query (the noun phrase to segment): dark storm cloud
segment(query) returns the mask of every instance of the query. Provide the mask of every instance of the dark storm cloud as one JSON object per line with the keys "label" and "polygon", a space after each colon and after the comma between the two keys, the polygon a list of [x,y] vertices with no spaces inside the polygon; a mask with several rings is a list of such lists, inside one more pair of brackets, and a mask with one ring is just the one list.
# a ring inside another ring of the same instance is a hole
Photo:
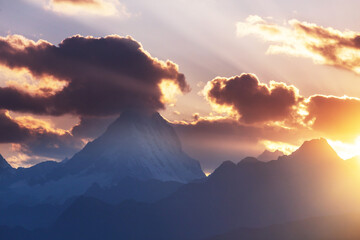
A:
{"label": "dark storm cloud", "polygon": [[6,109],[21,112],[31,112],[37,114],[42,114],[47,111],[46,102],[46,98],[41,96],[34,96],[24,91],[11,87],[0,87],[0,109]]}
{"label": "dark storm cloud", "polygon": [[295,113],[295,109],[301,100],[302,99],[298,94],[298,90],[292,86],[288,86],[284,83],[270,82],[270,86],[260,83],[256,76],[252,74],[242,74],[242,75],[229,78],[215,78],[207,84],[205,93],[208,100],[213,103],[225,106],[229,106],[240,115],[240,120],[245,123],[254,123],[272,121],[282,121],[290,118]]}
{"label": "dark storm cloud", "polygon": [[68,132],[64,131],[60,132],[55,130],[40,126],[34,126],[30,128],[26,125],[24,125],[24,119],[19,120],[11,118],[11,117],[3,111],[0,115],[0,143],[13,143],[17,145],[16,150],[31,156],[39,156],[51,158],[62,158],[70,156],[80,149],[84,144],[80,138],[76,138]]}
{"label": "dark storm cloud", "polygon": [[3,112],[1,112],[0,115],[0,143],[13,143],[20,142],[24,140],[30,136],[30,132],[28,129],[21,127],[18,123],[14,121],[8,116]]}
{"label": "dark storm cloud", "polygon": [[130,37],[121,37],[113,35],[102,38],[75,36],[65,39],[57,47],[45,41],[34,42],[19,36],[10,36],[6,38],[0,38],[0,64],[15,70],[24,68],[29,70],[34,76],[40,79],[47,76],[66,81],[67,85],[61,90],[51,96],[31,95],[16,89],[7,87],[0,88],[0,95],[6,92],[8,101],[0,96],[0,106],[9,110],[55,115],[61,115],[67,113],[86,116],[95,116],[114,115],[128,108],[134,108],[152,110],[156,110],[164,108],[161,91],[159,85],[164,78],[171,81],[177,85],[182,92],[190,90],[183,74],[179,73],[177,65],[169,61],[164,62],[152,57],[144,51],[139,43]]}

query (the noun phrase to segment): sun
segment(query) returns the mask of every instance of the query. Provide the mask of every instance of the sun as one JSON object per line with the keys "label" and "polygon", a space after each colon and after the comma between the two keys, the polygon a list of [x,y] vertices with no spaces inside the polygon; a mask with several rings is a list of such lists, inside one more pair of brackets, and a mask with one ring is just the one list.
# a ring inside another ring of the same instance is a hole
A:
{"label": "sun", "polygon": [[342,159],[346,160],[356,156],[360,156],[360,136],[356,138],[356,140],[352,143],[345,143],[341,141],[335,141],[328,139],[327,140],[330,145],[337,153]]}
{"label": "sun", "polygon": [[176,96],[181,95],[181,91],[178,85],[173,82],[173,81],[166,79],[160,82],[162,83],[158,84],[162,94],[162,99],[161,99],[163,103],[172,103],[176,102]]}

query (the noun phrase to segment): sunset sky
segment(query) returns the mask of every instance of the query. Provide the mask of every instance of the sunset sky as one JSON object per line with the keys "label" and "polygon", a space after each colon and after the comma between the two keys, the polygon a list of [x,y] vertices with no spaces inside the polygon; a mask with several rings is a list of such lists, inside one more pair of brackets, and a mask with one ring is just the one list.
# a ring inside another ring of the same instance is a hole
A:
{"label": "sunset sky", "polygon": [[137,0],[0,0],[0,153],[14,166],[29,166],[45,160],[61,160],[72,155],[97,136],[123,111],[130,108],[159,112],[175,126],[186,152],[200,161],[204,171],[211,171],[225,160],[238,161],[248,155],[258,156],[265,149],[292,152],[306,139],[324,137],[343,159],[360,155],[360,27],[360,2],[352,0],[334,1],[305,1],[209,0]]}

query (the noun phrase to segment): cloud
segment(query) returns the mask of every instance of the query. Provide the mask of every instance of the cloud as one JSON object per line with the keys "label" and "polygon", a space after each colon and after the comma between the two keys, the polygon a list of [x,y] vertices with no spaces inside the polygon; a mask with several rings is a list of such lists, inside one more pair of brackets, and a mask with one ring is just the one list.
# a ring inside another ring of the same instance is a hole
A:
{"label": "cloud", "polygon": [[55,132],[49,132],[33,131],[30,137],[26,138],[25,141],[21,142],[19,150],[23,153],[31,157],[43,157],[56,159],[61,160],[67,157],[70,157],[81,149],[85,144],[81,139],[73,137],[70,132],[66,132],[62,134],[59,134]]}
{"label": "cloud", "polygon": [[[190,89],[183,74],[179,72],[177,65],[169,60],[163,61],[154,58],[142,48],[141,44],[130,37],[122,37],[114,35],[101,38],[75,36],[64,39],[59,45],[54,45],[44,40],[35,42],[19,35],[14,35],[0,38],[0,57],[1,77],[6,85],[0,86],[0,129],[1,133],[0,143],[12,143],[17,156],[12,159],[13,163],[17,161],[27,164],[45,159],[58,160],[69,157],[83,147],[85,142],[98,136],[106,129],[107,125],[123,111],[129,108],[148,111],[156,111],[165,108],[166,104],[173,102],[175,95],[187,92]],[[54,128],[50,122],[24,115],[20,117],[13,118],[9,115],[8,111],[26,114],[61,116],[67,114],[80,117],[80,122],[71,129],[67,130]]]}
{"label": "cloud", "polygon": [[68,15],[77,16],[82,14],[91,15],[111,16],[130,17],[131,15],[124,4],[117,0],[44,0],[43,3],[46,9],[59,13]]}
{"label": "cloud", "polygon": [[305,121],[310,122],[313,129],[322,132],[328,136],[335,140],[352,141],[360,136],[360,99],[358,98],[329,96],[319,95],[313,95],[306,102],[308,114],[306,117]]}
{"label": "cloud", "polygon": [[339,140],[343,142],[352,143],[360,137],[360,99],[346,96],[342,97],[321,95],[302,96],[296,87],[273,81],[269,85],[261,83],[254,74],[240,74],[242,75],[228,78],[218,77],[208,82],[203,91],[206,98],[215,111],[228,114],[209,117],[200,117],[199,114],[194,114],[194,122],[190,124],[185,122],[183,127],[179,127],[188,141],[205,142],[214,140],[213,146],[219,146],[223,143],[237,145],[251,142],[265,146],[270,149],[281,148],[294,149],[300,141],[311,138],[325,137],[331,140]]}
{"label": "cloud", "polygon": [[179,91],[183,93],[189,90],[183,74],[178,71],[178,66],[170,61],[162,61],[152,57],[142,48],[141,44],[130,37],[122,37],[115,35],[100,38],[76,36],[66,38],[57,46],[43,40],[35,42],[18,35],[13,35],[0,39],[0,64],[15,71],[27,70],[39,81],[46,80],[65,82],[57,92],[50,94],[36,93],[12,86],[0,87],[0,108],[16,111],[50,115],[62,115],[67,113],[84,116],[108,116],[116,114],[128,108],[146,109],[152,111],[165,108],[164,95],[159,85],[164,81],[169,82],[178,87]]}
{"label": "cloud", "polygon": [[284,151],[288,150],[288,146],[299,146],[305,140],[320,136],[317,133],[305,127],[290,128],[274,125],[247,125],[229,117],[220,117],[216,118],[202,117],[197,114],[193,122],[180,122],[174,123],[174,127],[182,141],[183,149],[192,156],[200,160],[203,169],[210,171],[214,169],[225,160],[239,161],[243,158],[249,156],[258,156],[265,148],[273,150],[276,143],[276,148]]}
{"label": "cloud", "polygon": [[71,156],[84,146],[84,142],[79,138],[73,136],[70,132],[60,129],[53,128],[48,122],[34,118],[29,116],[25,116],[14,118],[11,117],[8,112],[3,111],[0,115],[0,143],[13,143],[13,152],[15,152],[22,157],[22,160],[30,161],[47,158],[52,160],[61,159]]}
{"label": "cloud", "polygon": [[352,31],[340,31],[329,27],[327,28],[310,23],[298,21],[294,19],[289,21],[287,25],[281,25],[270,23],[258,16],[250,16],[243,22],[237,22],[237,35],[241,37],[252,34],[260,37],[266,41],[271,42],[270,48],[269,46],[267,53],[272,54],[286,54],[301,57],[311,58],[315,63],[329,65],[352,71],[360,75],[360,33]]}
{"label": "cloud", "polygon": [[216,78],[208,82],[204,90],[205,95],[208,101],[212,104],[223,106],[229,108],[240,116],[240,121],[248,124],[274,121],[283,121],[292,118],[296,113],[297,107],[302,98],[299,94],[298,89],[293,86],[289,86],[283,83],[271,81],[269,85],[261,83],[254,74],[241,74],[240,76],[236,76],[229,78]]}
{"label": "cloud", "polygon": [[3,111],[0,114],[0,143],[5,143],[20,142],[24,140],[30,136],[30,131],[27,129],[22,127],[9,116],[7,112]]}

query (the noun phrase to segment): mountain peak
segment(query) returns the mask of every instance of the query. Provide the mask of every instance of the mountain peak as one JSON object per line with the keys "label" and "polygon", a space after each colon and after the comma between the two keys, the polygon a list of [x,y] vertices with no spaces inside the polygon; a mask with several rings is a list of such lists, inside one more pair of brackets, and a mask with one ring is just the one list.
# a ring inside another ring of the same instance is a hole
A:
{"label": "mountain peak", "polygon": [[77,171],[81,171],[88,166],[98,166],[90,171],[95,172],[104,171],[108,176],[113,175],[117,178],[127,177],[126,176],[143,179],[150,179],[152,178],[165,181],[172,181],[187,182],[204,177],[199,163],[182,151],[181,142],[172,126],[159,114],[159,113],[145,111],[127,110],[122,113],[119,118],[109,126],[103,135],[86,145],[87,146],[65,164],[76,167]]}
{"label": "mountain peak", "polygon": [[0,170],[5,169],[12,169],[12,166],[5,160],[1,154],[0,155]]}
{"label": "mountain peak", "polygon": [[269,161],[279,159],[277,158],[284,155],[284,153],[278,150],[272,151],[274,152],[267,150],[266,150],[256,158],[258,159],[258,160],[266,162]]}
{"label": "mountain peak", "polygon": [[243,159],[236,165],[240,166],[238,165],[251,164],[258,163],[259,161],[257,158],[253,157],[247,157]]}
{"label": "mountain peak", "polygon": [[318,138],[320,139],[314,139],[307,141],[306,141],[294,152],[289,156],[292,158],[298,158],[312,160],[342,160],[337,154],[332,147],[328,144],[327,140],[323,138]]}
{"label": "mountain peak", "polygon": [[209,177],[212,179],[216,179],[221,178],[230,174],[237,170],[237,165],[233,162],[229,160],[225,160],[227,161],[222,162],[219,167],[217,167],[214,171]]}

